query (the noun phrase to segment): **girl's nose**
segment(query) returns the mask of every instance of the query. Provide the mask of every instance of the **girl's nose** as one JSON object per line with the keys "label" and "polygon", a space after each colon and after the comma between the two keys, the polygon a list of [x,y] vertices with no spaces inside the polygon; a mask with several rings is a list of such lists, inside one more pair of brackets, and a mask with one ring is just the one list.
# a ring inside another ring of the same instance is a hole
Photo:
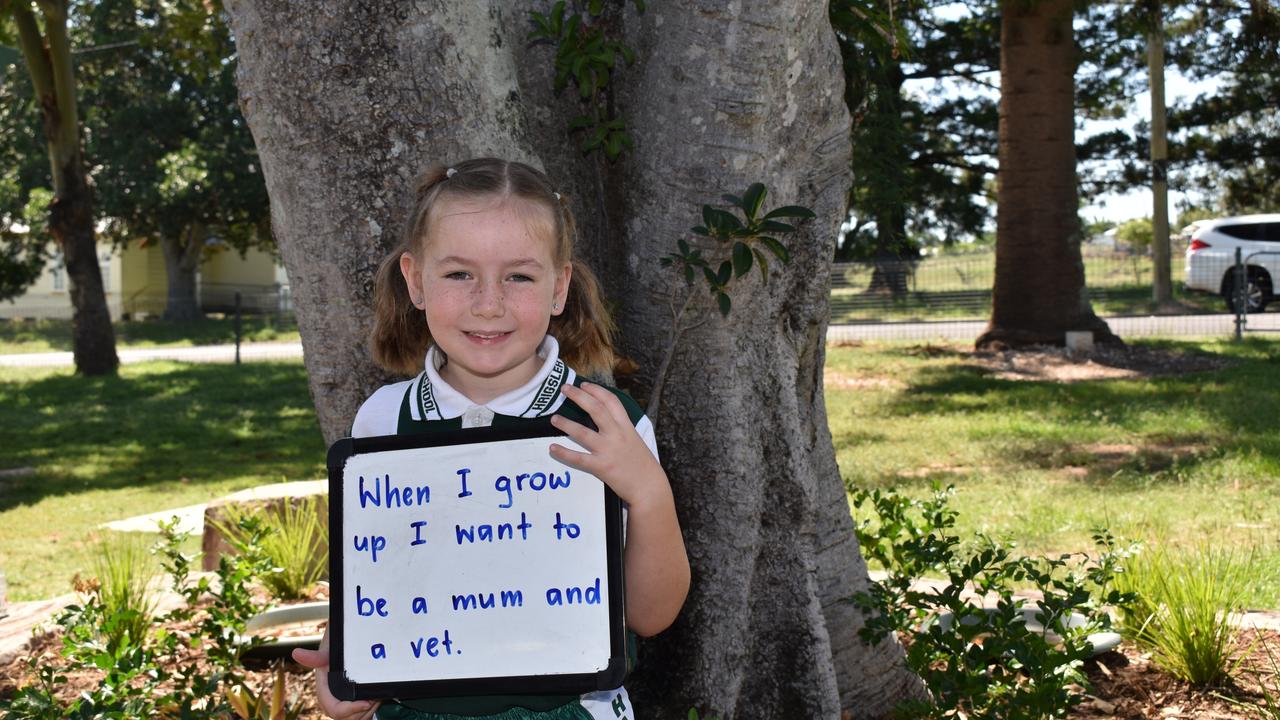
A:
{"label": "girl's nose", "polygon": [[505,314],[503,290],[500,283],[489,283],[484,282],[477,284],[473,292],[472,303],[472,314],[483,317],[496,317]]}

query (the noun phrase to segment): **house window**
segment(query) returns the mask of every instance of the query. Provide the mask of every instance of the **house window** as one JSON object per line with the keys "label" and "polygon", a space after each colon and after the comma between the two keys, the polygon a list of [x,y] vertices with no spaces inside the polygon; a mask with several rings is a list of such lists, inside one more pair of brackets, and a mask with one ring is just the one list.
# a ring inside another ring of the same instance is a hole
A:
{"label": "house window", "polygon": [[65,272],[64,268],[60,263],[52,268],[51,272],[53,283],[53,290],[58,291],[65,291]]}

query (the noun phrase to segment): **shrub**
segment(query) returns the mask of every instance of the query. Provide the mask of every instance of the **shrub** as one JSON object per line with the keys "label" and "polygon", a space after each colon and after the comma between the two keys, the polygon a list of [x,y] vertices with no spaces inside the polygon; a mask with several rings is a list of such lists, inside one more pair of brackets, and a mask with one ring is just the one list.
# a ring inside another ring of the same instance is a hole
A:
{"label": "shrub", "polygon": [[[293,600],[304,598],[307,587],[324,577],[327,567],[328,526],[326,521],[327,513],[327,499],[309,498],[295,502],[286,501],[278,512],[264,509],[246,510],[239,506],[228,506],[227,522],[217,524],[218,529],[237,552],[243,554],[248,551],[251,540],[271,564],[270,570],[261,579],[276,599]],[[250,538],[244,529],[244,522],[250,518],[265,531],[257,538]]]}
{"label": "shrub", "polygon": [[1252,557],[1235,551],[1202,545],[1193,550],[1160,550],[1140,554],[1131,561],[1129,569],[1119,580],[1123,588],[1135,594],[1139,600],[1124,612],[1122,628],[1130,638],[1150,649],[1153,661],[1180,679],[1202,686],[1218,685],[1227,680],[1235,666],[1234,658],[1239,648],[1236,623],[1249,580],[1256,575]]}
{"label": "shrub", "polygon": [[[176,532],[176,520],[163,528],[163,538],[157,550],[172,581],[172,587],[186,602],[158,619],[158,627],[151,633],[121,633],[115,645],[103,641],[101,629],[120,626],[137,614],[134,609],[107,606],[98,592],[88,593],[84,604],[69,606],[56,620],[62,632],[61,660],[31,656],[27,669],[35,681],[18,688],[11,698],[0,699],[0,718],[43,720],[118,718],[182,718],[186,720],[226,719],[234,710],[228,697],[245,697],[246,682],[238,666],[239,655],[255,641],[243,637],[246,620],[261,611],[247,586],[268,566],[255,548],[262,529],[247,522],[242,528],[251,540],[248,554],[221,558],[215,581],[206,576],[194,581],[190,580],[191,558],[180,551],[183,537]],[[101,682],[76,694],[65,688],[71,671],[95,673]],[[168,630],[177,627],[193,627],[192,632]]]}
{"label": "shrub", "polygon": [[287,679],[282,663],[278,663],[275,669],[273,682],[269,688],[263,688],[262,692],[256,692],[247,685],[242,684],[227,688],[224,693],[236,716],[242,720],[297,720],[306,706],[295,696],[286,701]]}
{"label": "shrub", "polygon": [[[900,714],[911,717],[956,717],[1017,719],[1062,718],[1080,699],[1085,679],[1080,666],[1092,650],[1088,635],[1110,624],[1102,604],[1127,602],[1128,597],[1110,586],[1127,552],[1104,530],[1094,532],[1102,551],[1095,559],[1080,554],[1040,558],[1016,556],[1013,544],[981,537],[966,547],[951,533],[957,514],[947,506],[954,489],[948,486],[922,501],[907,498],[890,491],[853,491],[855,507],[870,503],[875,517],[859,523],[856,530],[864,555],[884,566],[888,577],[852,599],[868,613],[860,637],[870,645],[895,634],[907,640],[906,665],[924,680],[933,702],[910,701],[897,708]],[[1043,600],[1031,607],[1013,595],[1017,585],[1029,585],[1043,593]],[[946,577],[946,586],[922,591],[915,582],[927,575]],[[969,593],[995,601],[986,609],[970,602]],[[1028,622],[1028,615],[1044,626],[1045,633]],[[1070,622],[1074,614],[1086,617],[1084,624]]]}
{"label": "shrub", "polygon": [[151,626],[157,601],[154,584],[160,577],[160,569],[152,562],[145,544],[131,536],[102,543],[94,563],[96,579],[82,584],[80,589],[93,592],[102,608],[104,623],[100,629],[111,650],[123,644],[140,644]]}

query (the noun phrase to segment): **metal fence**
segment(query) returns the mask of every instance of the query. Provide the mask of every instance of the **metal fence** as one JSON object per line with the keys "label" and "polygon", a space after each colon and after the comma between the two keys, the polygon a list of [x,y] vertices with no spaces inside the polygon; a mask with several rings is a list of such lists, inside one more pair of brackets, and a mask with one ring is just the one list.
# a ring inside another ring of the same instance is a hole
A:
{"label": "metal fence", "polygon": [[[1280,332],[1280,312],[1271,311],[1275,287],[1271,281],[1280,271],[1280,252],[1199,254],[1191,267],[1179,257],[1173,265],[1174,304],[1158,310],[1152,306],[1152,260],[1143,254],[1088,247],[1083,252],[1088,295],[1096,313],[1122,338],[1188,336],[1238,338],[1250,333]],[[892,340],[971,342],[983,332],[990,314],[995,270],[994,251],[988,248],[976,251],[944,253],[911,261],[892,260],[835,264],[832,269],[831,314],[829,341]],[[238,294],[241,315],[293,320],[293,301],[287,286],[203,284],[199,291],[203,311],[234,316]],[[234,361],[236,353],[225,348],[178,348],[144,351],[121,349],[122,360],[132,361],[162,357],[200,362]],[[245,345],[240,354],[245,359],[284,359],[301,357],[298,344]],[[113,308],[113,314],[149,307],[148,314],[159,314],[165,298],[141,293]],[[70,353],[41,353],[3,364],[69,364]]]}
{"label": "metal fence", "polygon": [[[1095,312],[1121,337],[1184,336],[1229,337],[1243,332],[1280,330],[1280,313],[1262,313],[1272,296],[1271,275],[1259,256],[1236,259],[1228,254],[1199,256],[1192,268],[1195,290],[1188,288],[1187,263],[1179,256],[1172,265],[1173,304],[1159,308],[1152,307],[1152,260],[1148,255],[1087,246],[1083,252],[1087,292]],[[986,248],[969,252],[944,253],[910,261],[893,260],[834,264],[832,274],[830,340],[880,340],[893,339],[971,341],[981,334],[990,315],[995,271],[994,250]],[[1235,287],[1250,294],[1252,306],[1243,306],[1234,300]],[[1238,272],[1249,279],[1248,283],[1232,281]]]}

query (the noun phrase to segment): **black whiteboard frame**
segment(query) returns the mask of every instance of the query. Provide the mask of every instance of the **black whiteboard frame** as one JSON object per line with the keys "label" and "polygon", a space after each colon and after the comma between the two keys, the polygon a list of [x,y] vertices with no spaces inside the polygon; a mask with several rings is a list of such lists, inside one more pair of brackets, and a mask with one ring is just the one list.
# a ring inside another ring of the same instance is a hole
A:
{"label": "black whiteboard frame", "polygon": [[368,683],[355,683],[347,678],[344,667],[344,619],[340,604],[344,596],[343,557],[343,472],[347,459],[355,455],[392,451],[548,437],[565,437],[564,433],[552,426],[549,417],[521,421],[520,425],[362,438],[343,438],[335,442],[328,450],[330,546],[329,551],[330,599],[329,639],[330,663],[328,678],[331,693],[340,700],[415,699],[487,695],[527,695],[536,694],[567,695],[614,689],[621,686],[629,670],[626,636],[624,602],[622,504],[617,495],[605,484],[603,509],[606,540],[610,653],[606,669],[593,673],[542,674]]}

